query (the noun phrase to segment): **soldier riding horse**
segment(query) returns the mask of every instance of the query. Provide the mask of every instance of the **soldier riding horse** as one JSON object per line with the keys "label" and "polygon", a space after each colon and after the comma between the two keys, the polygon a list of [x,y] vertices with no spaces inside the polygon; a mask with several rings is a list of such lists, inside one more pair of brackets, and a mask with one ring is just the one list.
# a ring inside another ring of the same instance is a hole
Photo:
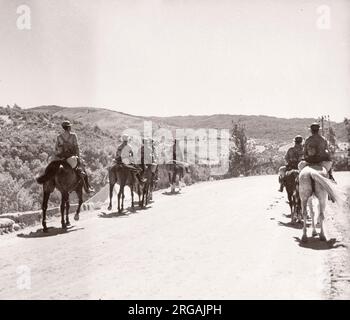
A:
{"label": "soldier riding horse", "polygon": [[[43,185],[42,219],[43,232],[47,232],[46,213],[50,195],[56,187],[61,193],[61,204],[60,208],[61,212],[61,224],[63,229],[70,225],[69,218],[69,208],[70,210],[69,195],[71,192],[75,191],[79,200],[77,210],[74,219],[79,220],[80,209],[83,202],[82,192],[84,187],[85,192],[89,193],[94,191],[89,184],[88,178],[82,163],[79,157],[79,148],[76,135],[75,133],[71,133],[71,125],[69,121],[65,121],[61,124],[64,131],[62,134],[58,135],[55,148],[56,152],[52,162],[47,167],[43,175],[37,178],[37,182]],[[64,213],[66,213],[66,219],[64,219]]]}

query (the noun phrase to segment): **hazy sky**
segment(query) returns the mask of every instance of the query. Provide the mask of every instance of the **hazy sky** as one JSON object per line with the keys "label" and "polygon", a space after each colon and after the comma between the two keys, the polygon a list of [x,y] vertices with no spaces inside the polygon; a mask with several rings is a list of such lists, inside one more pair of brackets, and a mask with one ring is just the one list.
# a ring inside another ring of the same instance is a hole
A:
{"label": "hazy sky", "polygon": [[[138,115],[177,115],[227,113],[236,114],[262,114],[286,117],[316,117],[323,114],[330,115],[333,120],[341,121],[344,116],[350,116],[350,1],[257,0],[253,1],[234,0],[230,1],[210,0],[125,0],[121,1],[59,0],[31,1],[0,0],[0,105],[16,103],[23,107],[53,104],[65,106],[85,106],[104,107]],[[31,30],[18,30],[16,23],[18,16],[16,7],[25,3],[31,10]],[[326,4],[330,10],[330,29],[323,29],[318,27],[322,10],[317,8]]]}

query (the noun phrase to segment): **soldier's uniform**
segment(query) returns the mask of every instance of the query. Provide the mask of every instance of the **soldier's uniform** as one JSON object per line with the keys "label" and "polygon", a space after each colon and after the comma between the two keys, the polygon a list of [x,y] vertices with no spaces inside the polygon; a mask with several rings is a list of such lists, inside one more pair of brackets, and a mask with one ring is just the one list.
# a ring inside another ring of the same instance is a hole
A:
{"label": "soldier's uniform", "polygon": [[45,171],[44,175],[43,175],[37,179],[37,183],[43,183],[48,180],[51,176],[55,174],[61,164],[61,161],[66,161],[76,172],[83,182],[85,191],[88,193],[95,191],[89,184],[88,177],[82,162],[80,158],[80,153],[77,136],[75,133],[70,132],[71,125],[69,121],[65,120],[62,124],[62,128],[66,131],[58,135],[56,139],[55,150],[55,154],[51,160]]}
{"label": "soldier's uniform", "polygon": [[[326,139],[319,134],[317,129],[311,136],[306,139],[304,147],[304,161],[301,161],[298,166],[299,170],[302,170],[306,166],[310,164],[313,165],[319,165],[325,168],[333,180],[331,173],[332,163],[329,152],[328,147],[328,143]],[[315,128],[319,128],[319,125],[316,123],[310,125]]]}
{"label": "soldier's uniform", "polygon": [[287,153],[285,157],[285,160],[287,164],[287,170],[296,169],[298,168],[298,164],[303,158],[303,146],[300,144],[296,144],[296,145],[288,149]]}
{"label": "soldier's uniform", "polygon": [[303,148],[302,144],[303,138],[299,135],[294,138],[295,144],[293,147],[289,148],[285,156],[285,160],[287,164],[286,166],[283,166],[279,168],[279,179],[280,187],[279,192],[283,192],[284,183],[284,179],[287,171],[294,169],[298,169],[298,165],[299,163],[303,158]]}
{"label": "soldier's uniform", "polygon": [[117,149],[115,162],[119,165],[123,166],[129,169],[134,176],[140,183],[144,182],[140,175],[141,169],[135,163],[133,151],[131,147],[128,143],[129,139],[128,135],[124,134],[122,137],[123,142],[119,145]]}

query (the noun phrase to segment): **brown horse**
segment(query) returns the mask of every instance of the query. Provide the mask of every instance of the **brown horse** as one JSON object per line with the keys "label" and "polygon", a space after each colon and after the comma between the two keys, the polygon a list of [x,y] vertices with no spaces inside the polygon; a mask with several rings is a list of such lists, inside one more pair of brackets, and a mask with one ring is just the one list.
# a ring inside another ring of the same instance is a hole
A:
{"label": "brown horse", "polygon": [[[59,168],[51,178],[43,183],[43,191],[42,214],[42,221],[43,231],[47,232],[48,230],[46,222],[46,213],[48,205],[48,202],[50,195],[56,187],[60,191],[61,195],[61,203],[60,207],[61,215],[61,224],[63,229],[70,225],[69,218],[69,211],[70,207],[69,198],[69,194],[75,190],[79,200],[78,205],[74,219],[79,221],[79,215],[83,199],[82,192],[83,194],[83,182],[77,174],[75,170],[65,161],[58,162]],[[64,219],[64,213],[66,213],[66,219]],[[40,180],[37,182],[40,183]]]}
{"label": "brown horse", "polygon": [[297,222],[297,221],[301,222],[301,203],[299,195],[299,191],[298,180],[299,170],[293,169],[288,171],[287,170],[284,180],[288,198],[288,200],[291,212],[291,222]]}
{"label": "brown horse", "polygon": [[108,171],[109,179],[109,194],[110,202],[107,210],[112,210],[112,204],[113,192],[115,184],[118,183],[120,187],[118,194],[118,212],[122,212],[124,208],[124,200],[125,196],[124,191],[125,186],[129,186],[131,194],[131,207],[134,208],[134,193],[133,195],[134,189],[137,193],[139,198],[139,206],[142,207],[141,196],[141,186],[129,168],[124,166],[118,165],[111,166]]}
{"label": "brown horse", "polygon": [[153,164],[149,164],[144,166],[145,167],[143,171],[143,177],[146,181],[142,189],[142,200],[141,198],[142,207],[147,205],[150,200],[152,200],[152,196],[155,185],[155,173],[157,169],[157,165]]}
{"label": "brown horse", "polygon": [[180,182],[184,175],[185,171],[189,170],[188,169],[188,165],[187,163],[175,160],[172,160],[163,165],[168,173],[168,174],[169,183],[171,188],[171,193],[175,193],[175,189],[177,182],[179,186],[180,191],[181,189]]}

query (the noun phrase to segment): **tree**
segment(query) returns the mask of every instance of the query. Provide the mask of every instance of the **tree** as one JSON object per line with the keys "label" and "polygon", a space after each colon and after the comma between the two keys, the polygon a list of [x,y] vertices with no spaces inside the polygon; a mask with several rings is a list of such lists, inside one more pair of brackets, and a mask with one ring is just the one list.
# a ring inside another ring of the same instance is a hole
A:
{"label": "tree", "polygon": [[232,123],[233,125],[231,138],[232,144],[230,148],[230,163],[229,170],[232,176],[237,176],[241,174],[248,175],[252,173],[252,170],[257,161],[257,159],[253,150],[248,142],[245,125],[239,121],[235,123]]}

